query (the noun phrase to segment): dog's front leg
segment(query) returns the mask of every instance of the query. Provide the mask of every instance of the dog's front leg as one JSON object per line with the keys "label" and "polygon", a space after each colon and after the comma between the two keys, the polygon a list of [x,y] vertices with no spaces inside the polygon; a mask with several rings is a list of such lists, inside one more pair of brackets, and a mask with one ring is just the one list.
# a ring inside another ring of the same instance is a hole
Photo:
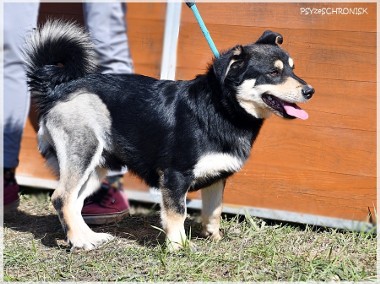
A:
{"label": "dog's front leg", "polygon": [[201,190],[202,202],[202,225],[203,229],[201,234],[206,237],[209,237],[213,240],[220,240],[222,237],[220,230],[220,222],[222,210],[222,205],[223,195],[225,184],[225,180],[221,180]]}
{"label": "dog's front leg", "polygon": [[167,245],[169,250],[174,251],[184,247],[187,243],[190,245],[187,240],[184,228],[184,223],[187,211],[185,201],[187,192],[189,187],[189,183],[185,177],[179,172],[167,171],[162,174],[160,188],[162,194],[161,217],[162,225],[166,233]]}

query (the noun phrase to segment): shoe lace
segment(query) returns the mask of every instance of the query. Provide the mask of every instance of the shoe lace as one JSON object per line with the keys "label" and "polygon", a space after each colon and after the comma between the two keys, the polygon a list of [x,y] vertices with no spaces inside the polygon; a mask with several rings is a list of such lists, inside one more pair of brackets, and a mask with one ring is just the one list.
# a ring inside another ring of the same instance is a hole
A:
{"label": "shoe lace", "polygon": [[[109,191],[101,201],[100,203],[102,206],[106,206],[108,204],[114,204],[116,201],[115,197],[114,199],[114,194],[113,194],[110,192]],[[114,189],[110,189],[110,191],[114,191]]]}
{"label": "shoe lace", "polygon": [[112,182],[111,184],[110,181],[106,180],[102,182],[100,190],[85,200],[85,205],[91,204],[93,203],[97,203],[102,206],[105,207],[109,204],[114,204],[116,201],[115,194],[122,188],[122,184],[119,178],[115,180],[111,180]]}

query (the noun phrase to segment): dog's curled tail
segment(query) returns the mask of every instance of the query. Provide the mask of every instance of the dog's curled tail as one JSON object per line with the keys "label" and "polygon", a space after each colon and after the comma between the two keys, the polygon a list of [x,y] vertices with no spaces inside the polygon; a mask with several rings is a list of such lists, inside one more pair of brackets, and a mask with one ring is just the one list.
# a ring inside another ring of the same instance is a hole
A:
{"label": "dog's curled tail", "polygon": [[95,71],[97,67],[96,64],[95,52],[89,35],[78,25],[72,22],[66,22],[62,20],[48,20],[44,25],[35,30],[27,41],[24,53],[26,61],[26,72],[28,80],[28,84],[34,98],[38,100],[51,94],[53,89],[58,85],[84,76]]}

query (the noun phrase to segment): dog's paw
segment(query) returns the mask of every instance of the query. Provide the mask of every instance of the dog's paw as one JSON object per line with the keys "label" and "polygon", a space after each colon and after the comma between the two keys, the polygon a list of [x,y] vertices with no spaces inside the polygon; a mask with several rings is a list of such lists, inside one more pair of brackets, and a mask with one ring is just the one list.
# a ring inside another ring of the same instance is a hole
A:
{"label": "dog's paw", "polygon": [[112,240],[113,236],[109,234],[105,233],[100,233],[90,232],[92,233],[85,234],[78,236],[73,236],[70,238],[68,238],[68,242],[71,247],[72,250],[79,249],[88,250],[92,250]]}
{"label": "dog's paw", "polygon": [[182,244],[177,242],[171,241],[168,239],[166,239],[166,247],[169,252],[174,252],[178,251],[183,248]]}
{"label": "dog's paw", "polygon": [[212,232],[207,231],[209,230],[203,229],[201,233],[201,236],[205,238],[207,238],[213,241],[220,241],[223,237],[223,233],[219,230]]}
{"label": "dog's paw", "polygon": [[169,252],[173,253],[178,251],[183,250],[187,251],[196,252],[197,250],[197,248],[195,244],[188,240],[186,240],[183,242],[177,242],[171,241],[168,239],[166,239],[166,246]]}

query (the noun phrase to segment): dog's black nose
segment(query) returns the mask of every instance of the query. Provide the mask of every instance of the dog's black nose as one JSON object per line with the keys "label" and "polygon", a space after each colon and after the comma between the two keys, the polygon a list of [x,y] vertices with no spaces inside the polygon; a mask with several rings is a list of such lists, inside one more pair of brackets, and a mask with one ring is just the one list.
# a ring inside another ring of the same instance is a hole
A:
{"label": "dog's black nose", "polygon": [[315,91],[313,87],[309,85],[307,85],[302,88],[302,93],[304,97],[304,98],[309,99],[312,97]]}

